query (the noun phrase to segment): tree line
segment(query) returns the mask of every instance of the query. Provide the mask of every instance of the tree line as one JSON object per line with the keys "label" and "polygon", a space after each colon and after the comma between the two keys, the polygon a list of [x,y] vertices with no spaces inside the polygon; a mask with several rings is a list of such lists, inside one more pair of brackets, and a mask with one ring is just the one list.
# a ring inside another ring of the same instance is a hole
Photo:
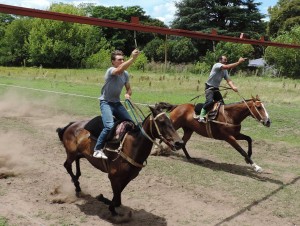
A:
{"label": "tree line", "polygon": [[[173,64],[193,64],[196,72],[209,69],[219,54],[224,54],[229,56],[230,61],[236,61],[240,55],[250,58],[264,57],[268,63],[274,65],[283,75],[297,77],[300,71],[300,66],[296,66],[300,56],[299,50],[256,46],[241,44],[218,42],[181,37],[171,36],[167,40],[164,35],[151,33],[137,32],[135,37],[133,31],[43,19],[0,14],[0,66],[40,66],[52,68],[104,68],[110,65],[110,52],[115,49],[121,49],[128,56],[135,47],[135,41],[143,52],[135,66],[140,69],[150,62],[163,62],[165,58],[165,45],[167,45],[167,60]],[[257,3],[253,0],[238,1],[234,0],[225,1],[215,0],[184,0],[174,3],[177,9],[174,18],[169,27],[177,29],[182,29],[210,33],[212,29],[218,30],[218,34],[237,37],[243,32],[248,38],[256,39],[263,35],[266,40],[295,44],[300,43],[300,0],[279,0],[277,4],[269,9],[269,21],[264,20],[267,16],[260,13],[258,8],[261,3]],[[144,10],[139,6],[124,7],[120,6],[106,7],[93,4],[82,4],[78,6],[60,3],[56,3],[49,6],[49,11],[121,21],[130,22],[132,16],[139,17],[140,24],[163,27],[168,27],[161,21],[146,15]]]}

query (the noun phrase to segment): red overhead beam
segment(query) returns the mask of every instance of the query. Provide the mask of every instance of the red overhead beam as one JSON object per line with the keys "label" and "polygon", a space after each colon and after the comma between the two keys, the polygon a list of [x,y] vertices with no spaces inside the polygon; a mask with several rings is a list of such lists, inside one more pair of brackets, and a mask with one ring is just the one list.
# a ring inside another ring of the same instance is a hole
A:
{"label": "red overhead beam", "polygon": [[177,29],[172,29],[153,26],[148,26],[139,24],[138,20],[134,20],[130,23],[115,21],[111,20],[94,18],[60,13],[21,7],[12,6],[10,5],[0,4],[0,12],[10,14],[41,18],[46,19],[56,20],[77,23],[99,26],[115,28],[145,32],[164,34],[168,35],[183,36],[192,38],[213,40],[220,41],[239,43],[256,45],[271,46],[279,47],[284,48],[300,48],[300,45],[294,44],[289,44],[266,41],[261,36],[260,40],[256,40],[244,38],[239,38],[221,35],[218,35],[216,31],[214,31],[210,34],[192,31]]}

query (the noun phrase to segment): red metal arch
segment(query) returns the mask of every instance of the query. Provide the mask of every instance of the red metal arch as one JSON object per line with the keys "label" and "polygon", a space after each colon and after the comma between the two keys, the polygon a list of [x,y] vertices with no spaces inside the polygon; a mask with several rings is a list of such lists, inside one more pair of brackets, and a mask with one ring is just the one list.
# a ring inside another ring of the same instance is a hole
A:
{"label": "red metal arch", "polygon": [[172,29],[153,26],[148,26],[139,24],[138,18],[132,18],[131,23],[122,22],[110,20],[87,17],[60,13],[21,7],[12,6],[10,5],[0,4],[0,12],[4,13],[11,14],[47,19],[63,21],[85,24],[107,27],[117,28],[122,29],[139,31],[144,32],[156,33],[170,35],[190,37],[191,38],[204,39],[220,41],[239,43],[257,45],[268,46],[272,46],[284,48],[294,48],[299,49],[300,45],[294,44],[289,44],[266,41],[261,36],[260,40],[256,40],[244,38],[239,38],[221,35],[218,35],[216,31],[213,30],[211,34],[208,34],[199,32],[177,29]]}

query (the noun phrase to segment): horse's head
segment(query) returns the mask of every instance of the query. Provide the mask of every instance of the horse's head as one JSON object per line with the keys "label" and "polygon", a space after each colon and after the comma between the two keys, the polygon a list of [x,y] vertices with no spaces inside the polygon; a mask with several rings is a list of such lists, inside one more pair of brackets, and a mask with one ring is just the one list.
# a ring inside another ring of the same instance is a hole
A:
{"label": "horse's head", "polygon": [[252,96],[253,105],[252,103],[252,106],[250,108],[251,115],[265,126],[268,127],[270,127],[271,123],[271,121],[268,114],[266,109],[264,105],[259,98],[258,95],[255,97]]}
{"label": "horse's head", "polygon": [[150,123],[150,129],[151,133],[154,138],[160,139],[165,143],[172,149],[181,149],[184,144],[183,140],[181,139],[176,131],[173,126],[171,121],[165,112],[161,111],[154,107],[154,108],[149,106],[150,110],[151,110]]}

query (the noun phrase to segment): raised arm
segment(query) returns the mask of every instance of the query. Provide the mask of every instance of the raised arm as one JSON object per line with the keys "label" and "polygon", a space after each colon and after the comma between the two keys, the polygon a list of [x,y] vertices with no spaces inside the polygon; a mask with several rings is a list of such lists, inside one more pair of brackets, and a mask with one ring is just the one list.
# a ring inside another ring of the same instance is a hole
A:
{"label": "raised arm", "polygon": [[140,53],[137,49],[136,49],[132,51],[131,56],[128,60],[119,65],[117,68],[113,69],[112,74],[115,75],[119,75],[123,73],[136,59]]}

